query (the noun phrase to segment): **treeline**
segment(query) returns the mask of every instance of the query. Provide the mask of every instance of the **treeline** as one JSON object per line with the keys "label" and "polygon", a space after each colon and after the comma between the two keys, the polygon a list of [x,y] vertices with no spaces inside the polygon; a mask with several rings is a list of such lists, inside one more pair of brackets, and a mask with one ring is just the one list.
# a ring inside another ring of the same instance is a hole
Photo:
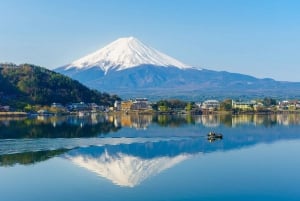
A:
{"label": "treeline", "polygon": [[32,104],[49,105],[54,102],[65,104],[73,102],[92,102],[100,105],[111,106],[115,101],[121,99],[116,95],[111,95],[94,90],[91,90],[77,81],[60,74],[38,66],[27,64],[16,65],[14,64],[0,64],[0,104],[5,105],[9,105],[18,108],[22,108],[28,104]]}
{"label": "treeline", "polygon": [[157,110],[155,111],[160,111],[165,112],[172,111],[187,110],[189,111],[197,108],[197,105],[196,107],[195,102],[189,102],[176,99],[171,99],[167,100],[160,100],[153,104],[152,105],[152,109]]}
{"label": "treeline", "polygon": [[210,106],[205,107],[205,101],[201,103],[190,102],[188,101],[184,101],[176,99],[160,100],[155,103],[152,104],[152,109],[156,111],[163,112],[174,112],[183,111],[196,112],[196,113],[199,111],[204,112],[202,111],[206,112],[209,110],[210,112],[217,111],[226,111],[236,113],[236,112],[247,111],[255,110],[257,112],[266,112],[273,111],[277,110],[277,107],[279,103],[279,101],[273,98],[269,97],[266,97],[262,99],[258,99],[250,101],[251,103],[248,108],[242,109],[244,108],[234,108],[233,106],[233,102],[239,102],[239,100],[226,99],[221,101],[218,101],[218,105]]}

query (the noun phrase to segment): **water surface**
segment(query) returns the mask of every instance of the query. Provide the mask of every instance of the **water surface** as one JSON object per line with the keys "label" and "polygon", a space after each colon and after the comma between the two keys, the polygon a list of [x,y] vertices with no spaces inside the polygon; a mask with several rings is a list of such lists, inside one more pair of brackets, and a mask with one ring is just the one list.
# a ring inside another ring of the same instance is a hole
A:
{"label": "water surface", "polygon": [[[82,118],[69,116],[65,117],[13,119],[0,119],[0,190],[1,200],[136,200],[300,200],[300,175],[297,171],[300,164],[300,159],[297,154],[300,150],[300,116],[296,115],[214,116],[162,116],[140,115],[108,116],[101,115]],[[209,141],[206,136],[209,131],[213,131],[224,134],[222,140]]]}

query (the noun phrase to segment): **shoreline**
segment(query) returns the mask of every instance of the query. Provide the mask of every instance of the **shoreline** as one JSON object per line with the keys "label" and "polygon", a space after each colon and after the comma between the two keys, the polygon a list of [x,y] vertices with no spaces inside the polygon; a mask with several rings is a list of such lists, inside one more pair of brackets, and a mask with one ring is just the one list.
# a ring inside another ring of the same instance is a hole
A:
{"label": "shoreline", "polygon": [[24,117],[28,115],[28,113],[24,112],[0,112],[0,116],[3,117]]}
{"label": "shoreline", "polygon": [[[300,110],[284,111],[266,111],[262,112],[248,111],[241,111],[237,112],[233,111],[213,111],[209,112],[195,113],[192,111],[186,112],[188,111],[163,111],[165,112],[159,111],[150,110],[146,111],[140,111],[134,110],[136,111],[120,111],[100,112],[95,113],[91,112],[86,112],[86,115],[97,114],[103,114],[124,115],[262,115],[283,114],[300,114]],[[22,112],[0,112],[0,117],[26,117],[30,116],[30,113]],[[74,113],[70,112],[70,113],[59,114],[43,115],[39,115],[42,116],[53,116],[51,115],[57,116],[76,115],[76,113]]]}

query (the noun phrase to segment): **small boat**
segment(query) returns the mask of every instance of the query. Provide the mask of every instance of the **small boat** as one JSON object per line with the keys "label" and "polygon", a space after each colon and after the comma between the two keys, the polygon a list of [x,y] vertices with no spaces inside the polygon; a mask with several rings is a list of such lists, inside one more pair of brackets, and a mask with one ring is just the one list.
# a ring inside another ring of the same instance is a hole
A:
{"label": "small boat", "polygon": [[214,141],[214,140],[218,139],[222,139],[223,137],[223,135],[222,134],[218,134],[214,132],[210,132],[206,135],[208,136],[208,140]]}

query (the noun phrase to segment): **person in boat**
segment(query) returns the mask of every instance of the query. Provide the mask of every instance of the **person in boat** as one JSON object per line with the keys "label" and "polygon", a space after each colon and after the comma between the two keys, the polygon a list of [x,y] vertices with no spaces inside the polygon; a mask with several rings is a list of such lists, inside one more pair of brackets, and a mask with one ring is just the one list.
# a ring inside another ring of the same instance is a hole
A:
{"label": "person in boat", "polygon": [[217,134],[214,132],[209,132],[208,135],[209,138],[222,138],[222,134]]}

